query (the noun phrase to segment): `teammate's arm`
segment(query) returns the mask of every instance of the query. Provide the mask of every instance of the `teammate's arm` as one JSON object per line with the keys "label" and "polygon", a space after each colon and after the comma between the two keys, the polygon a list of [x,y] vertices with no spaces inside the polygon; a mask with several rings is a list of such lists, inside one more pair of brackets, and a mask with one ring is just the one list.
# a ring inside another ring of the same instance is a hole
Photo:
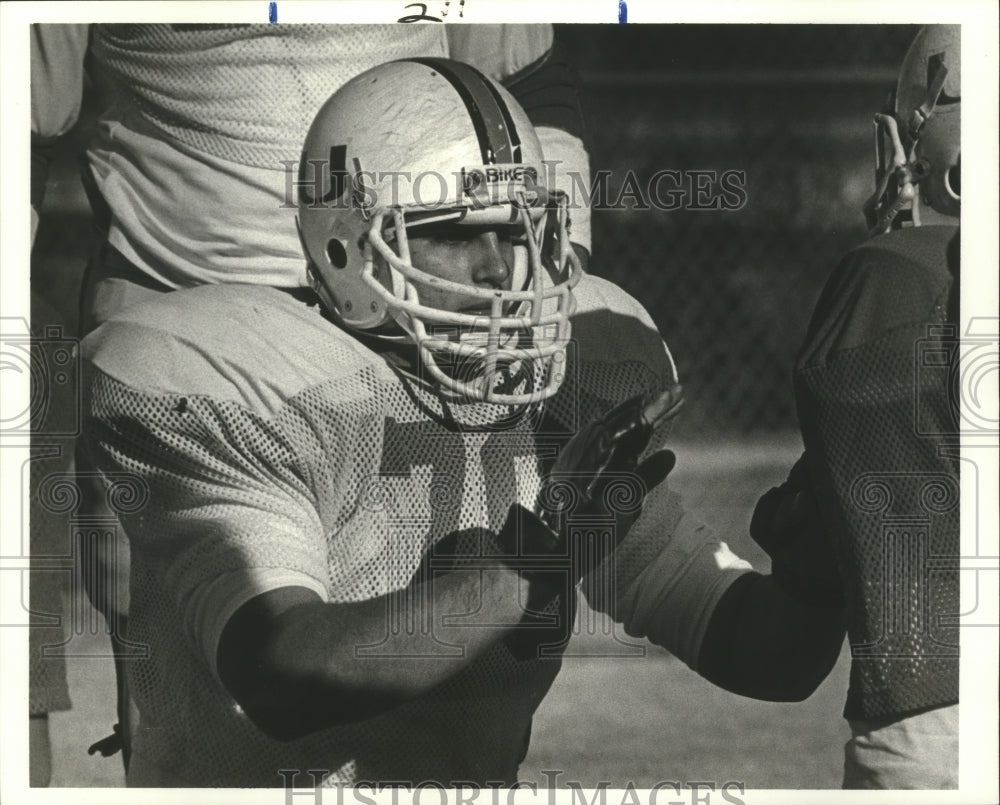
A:
{"label": "teammate's arm", "polygon": [[[614,602],[614,615],[633,636],[644,636],[674,653],[710,681],[730,691],[762,700],[799,701],[812,694],[835,663],[846,632],[841,587],[836,561],[800,462],[783,485],[771,490],[759,500],[750,529],[752,537],[770,554],[773,572],[767,576],[754,572],[681,505],[679,497],[654,478],[638,519],[632,524],[610,567],[620,593]],[[585,587],[592,604],[608,611],[599,594]],[[608,436],[622,454],[630,453],[626,440]],[[583,466],[580,457],[569,457],[568,465]]]}
{"label": "teammate's arm", "polygon": [[[665,549],[636,583],[645,603],[628,610],[632,620],[642,624],[642,632],[653,641],[675,652],[706,679],[732,692],[768,701],[800,701],[811,695],[835,664],[846,632],[840,580],[832,549],[799,463],[786,483],[768,492],[758,502],[750,528],[751,536],[767,551],[773,563],[770,575],[753,572],[745,562],[734,562],[724,543],[715,542],[707,528],[677,507],[678,517],[660,517],[657,524],[671,535]],[[687,568],[679,572],[673,568],[687,561]],[[657,599],[656,589],[667,591]]]}
{"label": "teammate's arm", "polygon": [[801,701],[809,697],[826,677],[836,662],[845,634],[845,617],[843,608],[805,604],[788,595],[775,581],[773,576],[751,572],[740,577],[728,588],[713,611],[702,645],[698,663],[698,673],[715,684],[737,694],[768,701]]}
{"label": "teammate's arm", "polygon": [[[515,624],[523,612],[519,602],[527,596],[527,583],[513,570],[500,566],[489,571],[449,573],[435,576],[431,585],[432,599],[415,612],[422,590],[413,585],[390,595],[357,602],[341,603],[322,602],[314,591],[301,587],[282,588],[260,595],[243,605],[228,622],[219,641],[217,664],[220,679],[253,722],[270,737],[286,741],[342,723],[367,719],[430,690],[469,664],[506,633],[497,623]],[[392,635],[391,652],[372,650],[387,639],[392,618],[405,622],[414,615],[431,618],[433,638],[422,629]],[[448,617],[476,611],[485,625],[451,625]]]}
{"label": "teammate's arm", "polygon": [[732,584],[715,608],[702,647],[698,666],[703,676],[731,691],[756,698],[779,701],[797,701],[808,697],[824,679],[836,661],[846,632],[842,585],[833,546],[827,534],[807,478],[805,455],[793,468],[786,482],[770,490],[758,501],[750,527],[751,536],[771,556],[771,575],[748,574]]}

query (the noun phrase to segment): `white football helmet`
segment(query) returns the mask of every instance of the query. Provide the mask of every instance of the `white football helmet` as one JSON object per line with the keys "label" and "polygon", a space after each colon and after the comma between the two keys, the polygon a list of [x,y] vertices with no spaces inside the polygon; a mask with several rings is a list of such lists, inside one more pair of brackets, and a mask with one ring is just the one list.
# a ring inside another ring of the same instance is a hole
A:
{"label": "white football helmet", "polygon": [[[342,326],[384,339],[413,341],[434,383],[465,399],[507,404],[539,402],[557,392],[565,372],[565,355],[575,303],[571,291],[583,273],[570,242],[565,199],[546,189],[542,149],[526,113],[504,88],[466,64],[444,59],[403,59],[377,66],[345,83],[319,110],[305,141],[299,172],[298,224],[314,288],[331,314]],[[441,223],[516,228],[511,290],[469,286],[434,276],[411,262],[408,237],[424,225]],[[421,293],[431,288],[470,297],[472,313],[445,311],[421,303]],[[512,391],[500,388],[501,368],[515,366],[534,380]]]}
{"label": "white football helmet", "polygon": [[960,103],[961,64],[960,25],[931,25],[921,29],[905,56],[895,90],[890,96],[886,110],[875,116],[876,134],[876,190],[864,206],[871,235],[879,234],[909,223],[915,226],[953,222],[960,216],[960,152],[961,148]]}

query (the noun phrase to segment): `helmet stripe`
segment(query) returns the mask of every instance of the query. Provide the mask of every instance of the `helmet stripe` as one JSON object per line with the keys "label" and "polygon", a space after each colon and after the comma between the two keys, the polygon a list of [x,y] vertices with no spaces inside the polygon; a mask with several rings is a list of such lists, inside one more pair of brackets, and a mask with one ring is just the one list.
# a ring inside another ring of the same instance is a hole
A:
{"label": "helmet stripe", "polygon": [[522,162],[521,143],[512,117],[506,103],[487,78],[474,68],[462,63],[438,58],[413,58],[407,60],[422,64],[435,70],[455,88],[465,105],[479,141],[483,164],[505,164]]}
{"label": "helmet stripe", "polygon": [[495,86],[489,81],[484,79],[483,84],[492,96],[503,118],[504,126],[510,141],[510,148],[511,156],[508,162],[513,163],[522,163],[521,146],[520,139],[513,119],[510,113],[509,107],[500,95]]}

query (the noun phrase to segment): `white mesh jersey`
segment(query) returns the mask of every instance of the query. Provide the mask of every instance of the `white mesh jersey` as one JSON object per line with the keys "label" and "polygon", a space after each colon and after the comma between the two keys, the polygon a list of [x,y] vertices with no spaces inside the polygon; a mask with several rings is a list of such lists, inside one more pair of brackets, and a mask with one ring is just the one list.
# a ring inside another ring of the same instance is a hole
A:
{"label": "white mesh jersey", "polygon": [[[124,523],[132,545],[130,640],[150,645],[150,659],[129,662],[129,682],[141,714],[129,783],[194,786],[281,786],[278,769],[327,769],[327,781],[513,782],[529,736],[531,717],[559,669],[559,659],[516,660],[502,642],[434,691],[369,721],[331,729],[288,743],[270,740],[241,713],[214,673],[218,637],[231,614],[252,596],[286,585],[307,586],[329,601],[363,600],[407,586],[429,545],[454,530],[499,529],[512,502],[532,506],[539,489],[540,465],[567,433],[621,399],[674,382],[674,365],[645,311],[622,291],[600,279],[586,276],[580,284],[566,383],[545,405],[544,417],[512,417],[509,408],[483,403],[447,404],[416,379],[402,373],[290,293],[254,285],[207,286],[171,294],[123,312],[83,343],[91,382],[87,435],[101,469],[135,473],[149,489]],[[617,572],[622,590],[662,553],[680,510],[664,486],[654,523],[643,515],[626,540]],[[660,568],[664,589],[679,588],[698,550],[686,546],[675,574]],[[697,623],[699,615],[677,605],[681,619]],[[713,607],[715,595],[695,599],[700,609]]]}

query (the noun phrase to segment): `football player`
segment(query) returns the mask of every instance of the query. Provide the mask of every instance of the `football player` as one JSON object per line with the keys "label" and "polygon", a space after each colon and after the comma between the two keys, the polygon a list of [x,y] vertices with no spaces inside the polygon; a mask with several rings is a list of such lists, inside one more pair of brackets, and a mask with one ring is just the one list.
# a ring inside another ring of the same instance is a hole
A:
{"label": "football player", "polygon": [[[32,149],[32,219],[35,224],[45,189],[48,159],[55,141],[73,126],[80,114],[85,69],[100,101],[98,124],[87,151],[83,176],[102,241],[84,276],[80,316],[83,335],[125,307],[178,288],[233,281],[293,289],[309,286],[295,225],[294,165],[300,155],[302,134],[334,87],[368,68],[391,58],[447,56],[470,63],[506,84],[524,103],[544,147],[558,186],[568,190],[571,172],[588,181],[588,163],[572,71],[549,25],[65,25],[43,24],[31,29]],[[108,618],[115,644],[127,631],[128,555],[108,556],[109,547],[89,541],[83,545],[91,600]],[[588,209],[573,209],[573,243],[585,262],[590,245]],[[85,456],[78,456],[84,510],[106,516],[101,495],[88,484]],[[119,691],[123,738],[130,732],[126,691]],[[106,753],[118,744],[114,740],[94,745]]]}
{"label": "football player", "polygon": [[[763,531],[775,512],[805,486],[811,485],[835,542],[844,585],[852,659],[845,714],[853,734],[845,749],[844,788],[952,788],[958,785],[958,628],[941,617],[959,613],[959,534],[957,424],[958,406],[951,379],[956,376],[959,286],[960,144],[960,26],[930,26],[920,31],[907,53],[887,109],[875,116],[878,151],[875,192],[865,207],[872,238],[844,258],[831,275],[817,305],[795,367],[795,387],[805,453],[786,485],[763,498],[755,516]],[[921,354],[945,356],[935,362],[920,360]]]}
{"label": "football player", "polygon": [[[374,66],[333,93],[308,130],[298,179],[298,222],[313,288],[281,289],[258,285],[209,285],[168,294],[118,313],[83,343],[90,379],[86,439],[98,467],[139,477],[145,497],[124,523],[132,546],[131,640],[149,644],[149,658],[127,664],[140,718],[127,780],[131,786],[276,786],[327,783],[513,785],[528,745],[532,716],[559,671],[580,581],[592,605],[612,614],[632,636],[646,636],[719,685],[758,699],[797,700],[809,695],[835,662],[844,633],[836,580],[776,542],[774,576],[758,575],[684,508],[665,482],[674,456],[663,448],[680,396],[674,364],[645,309],[618,287],[584,272],[568,238],[566,200],[547,185],[540,142],[525,112],[506,89],[467,64],[417,57]],[[805,515],[810,502],[802,496],[784,523]]]}

